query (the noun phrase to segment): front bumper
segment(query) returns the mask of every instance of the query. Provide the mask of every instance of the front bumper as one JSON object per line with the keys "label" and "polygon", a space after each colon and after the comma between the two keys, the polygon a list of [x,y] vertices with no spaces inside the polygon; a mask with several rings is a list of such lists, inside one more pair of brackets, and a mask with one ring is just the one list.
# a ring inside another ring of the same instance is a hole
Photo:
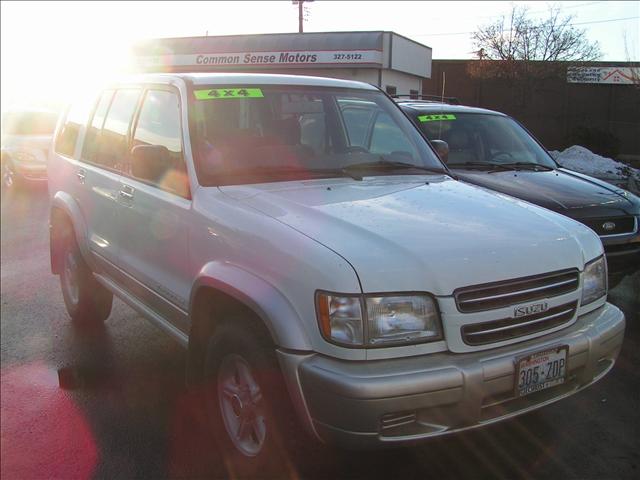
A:
{"label": "front bumper", "polygon": [[[553,334],[502,348],[462,354],[447,352],[407,358],[358,362],[338,360],[315,354],[307,355],[279,352],[280,361],[295,405],[307,427],[323,441],[351,448],[371,448],[403,442],[408,442],[482,426],[524,413],[573,394],[598,380],[612,368],[622,346],[625,324],[624,314],[613,305],[607,305],[580,317],[573,325]],[[514,396],[515,358],[556,345],[569,345],[568,376],[564,384],[520,398]]]}

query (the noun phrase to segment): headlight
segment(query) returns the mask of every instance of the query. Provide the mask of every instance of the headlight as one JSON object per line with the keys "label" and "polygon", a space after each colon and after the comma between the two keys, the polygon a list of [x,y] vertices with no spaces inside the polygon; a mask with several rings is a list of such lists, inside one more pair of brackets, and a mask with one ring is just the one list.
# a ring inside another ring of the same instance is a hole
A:
{"label": "headlight", "polygon": [[348,346],[382,346],[419,343],[442,339],[442,331],[437,306],[434,300],[428,295],[410,295],[398,294],[386,296],[349,296],[317,293],[317,306],[318,318],[323,336],[331,342]]}
{"label": "headlight", "polygon": [[586,305],[606,295],[607,291],[607,268],[605,256],[603,256],[588,263],[585,267],[583,275],[583,285],[581,305]]}
{"label": "headlight", "polygon": [[431,297],[423,296],[403,296],[373,297],[367,297],[366,301],[368,324],[368,344],[375,345],[390,343],[413,343],[441,338],[440,323],[435,303]]}
{"label": "headlight", "polygon": [[326,339],[341,344],[352,346],[362,345],[363,341],[363,326],[361,300],[361,296],[338,296],[329,294],[319,293],[317,296],[317,304],[318,316],[322,333]]}

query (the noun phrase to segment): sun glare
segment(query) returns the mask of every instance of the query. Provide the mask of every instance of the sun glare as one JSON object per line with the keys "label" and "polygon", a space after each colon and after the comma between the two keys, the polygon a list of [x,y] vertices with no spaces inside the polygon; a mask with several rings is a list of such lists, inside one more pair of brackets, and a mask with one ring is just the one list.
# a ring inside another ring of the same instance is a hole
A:
{"label": "sun glare", "polygon": [[23,106],[51,106],[57,108],[77,96],[92,92],[102,84],[129,71],[131,45],[142,39],[159,37],[213,34],[252,33],[271,31],[286,31],[281,13],[291,14],[294,21],[296,12],[290,3],[280,2],[268,5],[266,1],[255,5],[243,4],[254,10],[267,8],[274,21],[265,28],[263,15],[231,17],[237,11],[235,4],[208,2],[2,2],[1,54],[2,60],[1,78],[2,110]]}
{"label": "sun glare", "polygon": [[[59,25],[69,25],[68,19],[56,25],[56,16],[66,17],[70,10],[66,8],[50,9],[53,15],[33,15],[33,24],[2,21],[2,59],[3,67],[1,71],[2,111],[18,107],[42,107],[59,108],[75,97],[88,94],[110,79],[127,71],[129,63],[129,47],[131,40],[122,35],[118,35],[117,29],[109,36],[91,33],[89,25],[61,29]],[[9,5],[2,3],[3,16],[21,13],[20,9],[48,7],[42,4],[27,5],[23,4]],[[101,15],[101,21],[118,25],[117,15]]]}

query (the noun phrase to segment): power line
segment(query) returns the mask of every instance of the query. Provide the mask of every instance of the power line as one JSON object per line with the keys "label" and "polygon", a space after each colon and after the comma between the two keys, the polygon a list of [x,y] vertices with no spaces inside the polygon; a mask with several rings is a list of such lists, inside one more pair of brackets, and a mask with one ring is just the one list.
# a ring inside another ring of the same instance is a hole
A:
{"label": "power line", "polygon": [[[628,17],[613,19],[595,21],[584,22],[572,23],[566,25],[571,26],[592,24],[605,23],[630,20],[640,18],[640,16],[634,16],[632,17]],[[412,35],[412,37],[435,36],[445,36],[462,35],[466,35],[476,33],[472,31],[466,32],[442,33]]]}
{"label": "power line", "polygon": [[[566,10],[570,9],[581,8],[597,4],[603,3],[603,1],[593,1],[587,3],[579,4],[568,6],[560,5],[560,10]],[[547,10],[542,10],[530,11],[527,13],[544,13],[549,11],[549,9],[545,9]]]}
{"label": "power line", "polygon": [[[559,5],[559,10],[562,11],[570,9],[581,8],[591,6],[596,4],[605,3],[601,0],[599,1],[595,1],[573,5],[569,6]],[[481,18],[498,18],[508,16],[509,12],[497,14],[487,15],[473,15],[457,16],[456,19]],[[543,10],[527,10],[527,14],[531,14],[548,13],[550,8]],[[441,19],[441,17],[435,17],[435,19]]]}
{"label": "power line", "polygon": [[640,16],[635,16],[633,17],[629,17],[614,19],[596,21],[584,22],[574,23],[569,25],[583,25],[587,24],[606,23],[611,22],[628,20],[640,18]]}

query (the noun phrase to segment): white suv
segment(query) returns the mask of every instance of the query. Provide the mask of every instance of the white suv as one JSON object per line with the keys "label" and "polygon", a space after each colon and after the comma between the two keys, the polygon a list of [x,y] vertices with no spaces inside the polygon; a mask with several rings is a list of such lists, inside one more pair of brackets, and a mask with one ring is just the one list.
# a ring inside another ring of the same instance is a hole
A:
{"label": "white suv", "polygon": [[114,293],[185,346],[188,354],[188,383],[204,386],[208,412],[226,453],[247,468],[264,468],[293,437],[294,423],[322,441],[361,448],[401,443],[480,426],[526,412],[574,393],[601,378],[611,369],[623,343],[625,316],[606,301],[606,263],[598,236],[582,224],[531,204],[456,181],[401,110],[382,91],[360,82],[278,75],[158,74],[135,78],[104,90],[94,104],[74,106],[61,118],[50,157],[51,233],[51,271],[60,275],[64,301],[75,322],[103,322],[109,315]]}

